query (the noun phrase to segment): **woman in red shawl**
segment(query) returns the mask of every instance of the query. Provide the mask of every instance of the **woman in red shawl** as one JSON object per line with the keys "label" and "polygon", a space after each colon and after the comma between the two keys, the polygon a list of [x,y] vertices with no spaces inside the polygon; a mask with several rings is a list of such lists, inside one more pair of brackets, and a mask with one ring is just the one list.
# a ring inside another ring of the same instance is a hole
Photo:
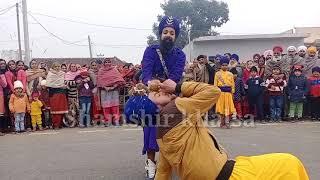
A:
{"label": "woman in red shawl", "polygon": [[66,95],[66,86],[64,80],[65,73],[61,70],[61,65],[58,63],[53,63],[52,67],[48,73],[46,80],[46,85],[49,89],[49,101],[51,108],[52,120],[54,129],[56,129],[60,128],[62,124],[62,120],[65,114],[68,113],[68,105]]}
{"label": "woman in red shawl", "polygon": [[120,73],[111,63],[111,59],[106,58],[103,63],[103,67],[99,69],[97,79],[97,86],[100,90],[101,94],[101,107],[102,105],[105,121],[105,126],[109,126],[113,121],[115,125],[119,125],[120,116],[119,107],[120,104],[119,99],[119,90],[118,88],[123,85],[125,81]]}

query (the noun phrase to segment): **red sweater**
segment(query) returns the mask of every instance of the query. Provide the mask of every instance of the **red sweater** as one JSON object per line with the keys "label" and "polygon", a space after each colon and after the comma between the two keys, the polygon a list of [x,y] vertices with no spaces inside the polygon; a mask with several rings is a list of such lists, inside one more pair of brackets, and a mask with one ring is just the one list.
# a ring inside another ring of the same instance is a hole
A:
{"label": "red sweater", "polygon": [[310,95],[313,97],[320,97],[320,77],[318,77],[310,76],[308,79],[309,84],[310,88]]}

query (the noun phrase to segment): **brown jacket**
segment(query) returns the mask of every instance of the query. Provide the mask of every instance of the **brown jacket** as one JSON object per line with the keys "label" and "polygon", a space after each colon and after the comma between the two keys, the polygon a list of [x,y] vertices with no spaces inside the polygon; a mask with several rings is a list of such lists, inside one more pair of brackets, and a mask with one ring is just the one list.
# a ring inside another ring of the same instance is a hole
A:
{"label": "brown jacket", "polygon": [[217,141],[210,130],[206,127],[201,117],[205,113],[216,103],[221,92],[218,87],[202,83],[190,82],[186,82],[182,84],[181,91],[182,97],[179,97],[162,109],[160,116],[160,121],[162,125],[166,124],[168,126],[161,126],[157,128],[157,140],[160,150],[159,161],[155,180],[166,180],[171,179],[172,171],[175,171],[181,180],[213,180],[217,177],[227,160],[227,154]]}

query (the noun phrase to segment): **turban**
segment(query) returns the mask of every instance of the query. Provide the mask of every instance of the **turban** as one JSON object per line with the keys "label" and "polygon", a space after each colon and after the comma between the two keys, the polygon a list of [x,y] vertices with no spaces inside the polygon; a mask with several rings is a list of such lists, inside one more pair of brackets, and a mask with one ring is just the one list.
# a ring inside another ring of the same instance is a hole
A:
{"label": "turban", "polygon": [[283,48],[279,46],[275,46],[273,49],[273,52],[276,53],[277,52],[281,54],[283,52]]}
{"label": "turban", "polygon": [[305,67],[302,65],[297,65],[293,66],[293,71],[301,71],[302,73],[302,69]]}
{"label": "turban", "polygon": [[306,52],[307,51],[307,47],[305,46],[299,46],[297,50],[298,52],[302,50]]}
{"label": "turban", "polygon": [[180,23],[178,19],[172,17],[166,16],[164,16],[160,22],[159,25],[159,34],[161,35],[164,28],[169,27],[173,28],[175,30],[175,34],[176,38],[179,36],[180,30]]}
{"label": "turban", "polygon": [[148,97],[149,96],[139,96],[138,95],[130,97],[126,104],[124,109],[124,113],[126,117],[126,121],[140,125],[144,125],[144,123],[147,125],[151,123],[155,125],[156,121],[155,117],[159,112],[159,110],[156,104],[151,101]]}
{"label": "turban", "polygon": [[273,51],[272,50],[268,50],[264,52],[264,57],[267,57],[269,55],[273,56]]}
{"label": "turban", "polygon": [[231,59],[236,59],[234,60],[239,61],[239,56],[236,54],[232,54],[230,58]]}
{"label": "turban", "polygon": [[316,72],[320,73],[320,67],[319,66],[315,66],[317,67],[312,68],[312,73],[315,72]]}
{"label": "turban", "polygon": [[221,56],[220,62],[221,66],[223,64],[229,64],[230,60],[229,57],[224,55],[225,56]]}
{"label": "turban", "polygon": [[312,46],[307,49],[308,53],[316,53],[317,51],[316,47]]}
{"label": "turban", "polygon": [[293,51],[296,52],[297,51],[296,47],[292,46],[290,46],[287,48],[287,52]]}

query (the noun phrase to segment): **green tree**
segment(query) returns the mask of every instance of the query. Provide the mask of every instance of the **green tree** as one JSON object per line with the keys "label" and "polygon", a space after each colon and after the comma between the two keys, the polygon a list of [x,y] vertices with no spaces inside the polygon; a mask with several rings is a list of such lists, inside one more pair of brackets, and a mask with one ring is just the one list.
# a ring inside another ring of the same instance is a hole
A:
{"label": "green tree", "polygon": [[153,35],[147,36],[149,45],[158,43],[159,41],[158,25],[162,18],[165,15],[175,17],[181,20],[181,29],[180,36],[177,40],[176,45],[182,49],[188,42],[188,29],[190,28],[191,32],[190,34],[191,40],[203,36],[214,36],[219,34],[213,29],[216,27],[220,27],[229,20],[229,12],[228,5],[223,2],[219,2],[215,0],[169,0],[160,5],[164,11],[164,15],[161,15],[158,15],[158,22],[153,24]]}

